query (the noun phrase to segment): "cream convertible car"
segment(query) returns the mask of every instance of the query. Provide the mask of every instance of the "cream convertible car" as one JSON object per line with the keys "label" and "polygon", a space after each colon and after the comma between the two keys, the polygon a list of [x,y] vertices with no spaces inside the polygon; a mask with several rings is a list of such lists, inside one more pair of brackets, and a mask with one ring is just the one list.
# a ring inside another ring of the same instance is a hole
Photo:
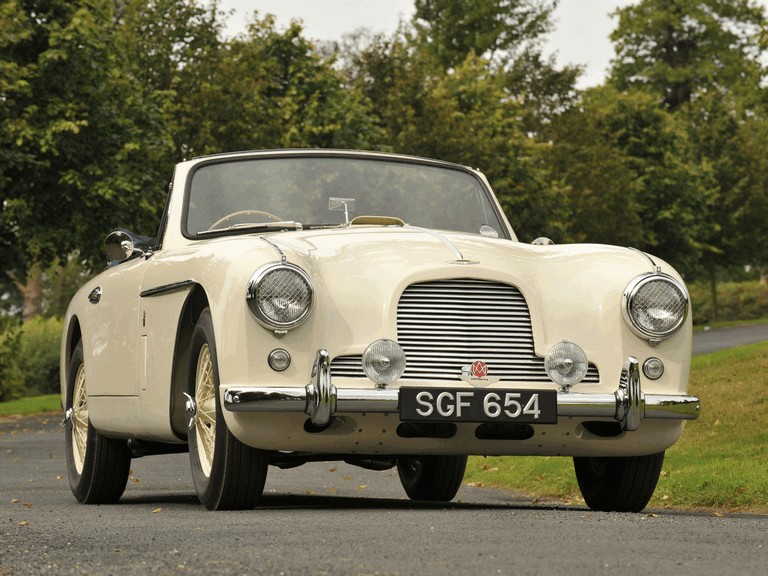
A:
{"label": "cream convertible car", "polygon": [[177,166],[159,234],[151,239],[116,230],[105,242],[111,265],[77,292],[66,315],[60,380],[65,411],[67,472],[76,499],[87,504],[118,501],[125,488],[132,456],[189,451],[195,490],[208,509],[246,509],[258,504],[269,464],[287,468],[311,461],[341,460],[378,471],[396,467],[406,493],[411,499],[449,501],[457,494],[469,455],[560,455],[573,457],[576,477],[587,504],[597,510],[638,511],[646,506],[659,478],[665,450],[678,439],[685,421],[698,417],[699,399],[686,394],[692,343],[688,293],[678,274],[664,261],[636,250],[600,245],[554,245],[544,238],[527,245],[518,241],[483,175],[473,169],[434,160],[376,153],[318,150],[290,150],[224,154],[184,161]]}

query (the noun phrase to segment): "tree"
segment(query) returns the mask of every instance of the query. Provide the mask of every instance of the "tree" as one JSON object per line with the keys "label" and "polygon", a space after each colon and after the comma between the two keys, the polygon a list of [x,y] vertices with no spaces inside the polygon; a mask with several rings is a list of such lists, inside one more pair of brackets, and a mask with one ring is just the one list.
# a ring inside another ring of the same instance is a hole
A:
{"label": "tree", "polygon": [[[124,64],[139,84],[138,96],[161,113],[158,124],[151,127],[165,148],[157,156],[157,164],[149,173],[155,183],[167,180],[173,166],[178,160],[203,153],[201,142],[210,137],[210,129],[204,122],[204,116],[211,108],[216,109],[222,105],[220,101],[205,101],[213,84],[231,81],[217,76],[220,65],[228,56],[225,43],[221,39],[223,20],[215,2],[209,7],[205,7],[197,0],[127,0],[119,14],[115,41],[120,53],[124,55]],[[158,175],[161,165],[166,173]]]}
{"label": "tree", "polygon": [[765,84],[766,19],[763,7],[750,0],[644,0],[635,5],[619,10],[619,26],[612,36],[616,44],[616,56],[609,81],[623,91],[631,87],[644,90],[658,98],[660,105],[681,117],[689,128],[689,141],[694,144],[696,162],[712,174],[712,201],[701,198],[702,218],[710,223],[698,240],[702,250],[700,265],[709,277],[716,309],[717,268],[733,269],[763,258],[754,252],[754,236],[764,225],[766,214],[766,192],[762,173],[764,145],[757,144],[756,135],[765,133],[767,106]]}
{"label": "tree", "polygon": [[708,235],[701,242],[708,248],[702,254],[700,266],[709,280],[714,317],[718,318],[717,286],[718,271],[735,271],[749,265],[765,271],[768,264],[768,248],[758,239],[763,235],[768,218],[768,159],[764,150],[768,139],[768,116],[764,107],[750,105],[743,99],[731,94],[708,94],[698,98],[681,112],[688,125],[692,141],[696,142],[698,162],[709,167],[713,175],[715,196],[705,216],[711,224]]}
{"label": "tree", "polygon": [[387,147],[396,151],[440,158],[482,168],[492,183],[519,236],[528,240],[545,233],[559,240],[563,237],[562,189],[550,182],[543,159],[550,149],[535,138],[544,123],[572,97],[577,69],[556,70],[553,61],[543,59],[537,45],[541,33],[548,28],[551,4],[527,1],[501,2],[475,0],[471,2],[432,1],[419,3],[411,27],[404,25],[392,36],[378,35],[371,39],[358,36],[348,39],[342,64],[350,86],[371,101],[384,131]]}
{"label": "tree", "polygon": [[376,146],[380,134],[373,121],[369,104],[366,99],[344,85],[344,77],[334,66],[334,56],[324,57],[317,52],[313,43],[306,39],[299,23],[293,22],[284,30],[278,30],[272,15],[251,22],[247,35],[226,42],[210,79],[199,83],[197,90],[185,96],[192,111],[188,119],[190,142],[200,142],[195,149],[200,153],[215,151],[289,147],[336,147],[369,148]]}
{"label": "tree", "polygon": [[147,222],[148,203],[146,196],[148,182],[134,176],[142,173],[158,143],[158,111],[141,99],[137,81],[123,61],[114,39],[115,18],[114,3],[108,0],[25,2],[7,0],[1,5],[0,24],[12,33],[1,35],[0,83],[2,108],[0,115],[0,192],[3,198],[0,226],[4,258],[4,270],[13,274],[17,283],[35,282],[35,271],[43,269],[57,257],[64,258],[75,249],[81,249],[84,257],[99,262],[100,244],[109,229],[124,221]]}
{"label": "tree", "polygon": [[701,240],[707,236],[708,224],[700,215],[708,213],[706,206],[713,201],[711,174],[699,165],[682,119],[660,108],[653,96],[642,92],[620,93],[609,87],[586,90],[579,105],[563,113],[546,132],[552,140],[551,168],[568,188],[568,204],[569,208],[568,239],[572,241],[590,241],[633,246],[653,253],[667,260],[684,272],[694,270],[702,249]]}
{"label": "tree", "polygon": [[611,36],[615,44],[616,57],[613,62],[610,81],[621,89],[631,87],[640,88],[659,95],[667,108],[674,110],[690,102],[699,94],[709,92],[730,92],[752,83],[757,84],[764,73],[759,59],[764,49],[758,42],[759,35],[765,33],[764,9],[752,0],[643,0],[635,4],[618,10],[619,24]]}
{"label": "tree", "polygon": [[492,61],[497,57],[504,61],[511,60],[531,43],[536,41],[551,28],[551,15],[555,6],[555,1],[509,0],[416,0],[413,24],[419,38],[419,43],[431,52],[446,70],[460,65],[471,51]]}

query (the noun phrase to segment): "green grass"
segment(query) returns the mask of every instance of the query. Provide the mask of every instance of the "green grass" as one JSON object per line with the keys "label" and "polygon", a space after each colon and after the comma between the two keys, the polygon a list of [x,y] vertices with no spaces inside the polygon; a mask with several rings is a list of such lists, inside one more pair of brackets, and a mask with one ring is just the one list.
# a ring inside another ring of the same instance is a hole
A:
{"label": "green grass", "polygon": [[61,411],[61,400],[60,395],[55,394],[41,396],[31,397],[5,402],[0,402],[0,416],[7,415],[25,415],[56,411]]}
{"label": "green grass", "polygon": [[[768,459],[765,454],[768,441],[768,342],[694,357],[689,391],[702,399],[702,412],[699,420],[687,423],[681,440],[668,450],[657,489],[649,506],[655,508],[709,509],[714,513],[741,512],[768,514]],[[465,480],[476,484],[509,488],[527,494],[532,500],[554,499],[570,503],[582,503],[570,458],[552,457],[521,457],[485,458],[475,457],[470,459]]]}

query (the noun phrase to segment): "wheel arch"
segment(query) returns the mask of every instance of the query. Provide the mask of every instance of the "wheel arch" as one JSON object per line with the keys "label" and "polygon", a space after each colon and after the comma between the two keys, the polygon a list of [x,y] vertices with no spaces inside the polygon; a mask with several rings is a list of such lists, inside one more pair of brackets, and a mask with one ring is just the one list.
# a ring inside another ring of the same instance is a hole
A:
{"label": "wheel arch", "polygon": [[181,439],[187,439],[187,426],[185,410],[185,399],[184,394],[187,390],[189,375],[189,353],[193,330],[201,314],[209,305],[209,298],[203,286],[196,283],[192,288],[183,306],[180,314],[174,351],[170,400],[170,418],[173,431]]}
{"label": "wheel arch", "polygon": [[64,342],[61,351],[63,358],[61,358],[62,369],[60,373],[60,384],[62,395],[62,407],[65,408],[68,399],[67,396],[69,394],[68,385],[68,376],[70,372],[72,355],[77,345],[82,339],[82,331],[80,321],[77,316],[72,316],[68,322],[64,338]]}

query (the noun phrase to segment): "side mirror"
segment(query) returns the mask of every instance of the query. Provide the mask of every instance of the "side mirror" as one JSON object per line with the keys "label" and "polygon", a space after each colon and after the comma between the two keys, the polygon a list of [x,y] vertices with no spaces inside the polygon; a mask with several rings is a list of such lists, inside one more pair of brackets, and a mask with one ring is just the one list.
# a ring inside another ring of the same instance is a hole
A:
{"label": "side mirror", "polygon": [[136,248],[136,241],[133,235],[124,230],[116,230],[108,235],[104,243],[104,250],[109,258],[110,262],[122,262],[133,256],[136,252],[143,253]]}

